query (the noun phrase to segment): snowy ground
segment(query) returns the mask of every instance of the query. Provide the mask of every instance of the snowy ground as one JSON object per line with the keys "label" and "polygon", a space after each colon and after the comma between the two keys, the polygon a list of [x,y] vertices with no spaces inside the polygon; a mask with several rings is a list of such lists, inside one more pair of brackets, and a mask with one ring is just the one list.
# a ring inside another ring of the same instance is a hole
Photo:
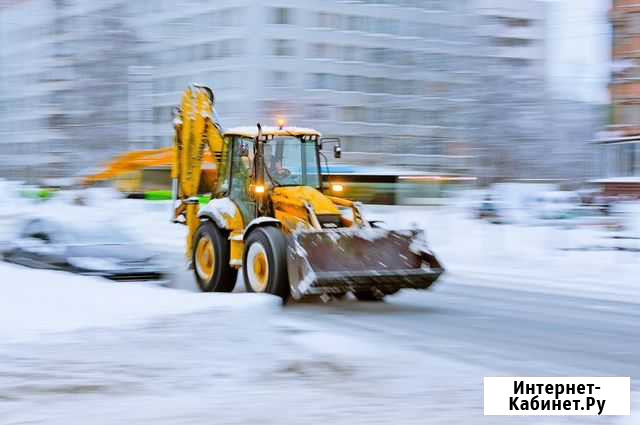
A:
{"label": "snowy ground", "polygon": [[44,270],[33,270],[10,264],[0,263],[0,273],[2,277],[3,295],[0,304],[1,317],[0,326],[0,338],[4,343],[31,340],[43,334],[68,332],[86,328],[100,328],[120,326],[140,326],[152,319],[159,317],[168,317],[202,311],[249,309],[253,312],[270,311],[279,308],[278,300],[268,296],[251,296],[247,294],[201,294],[157,287],[142,283],[127,286],[104,279],[73,275],[68,273]]}
{"label": "snowy ground", "polygon": [[[614,238],[622,235],[640,237],[640,227],[633,227],[627,231],[619,233],[591,227],[568,228],[561,226],[548,226],[520,224],[497,225],[471,218],[471,214],[463,208],[449,207],[430,209],[403,207],[384,207],[370,206],[369,214],[401,227],[416,223],[425,229],[430,243],[443,262],[448,271],[446,281],[450,283],[473,280],[474,285],[520,289],[529,291],[570,295],[577,295],[599,299],[640,302],[640,286],[638,278],[640,274],[640,252],[626,251],[608,248],[622,244],[626,246],[640,244],[640,240],[621,241]],[[640,211],[634,209],[633,213],[640,217]]]}
{"label": "snowy ground", "polygon": [[[195,294],[192,277],[183,265],[184,228],[168,223],[167,204],[97,198],[94,206],[84,207],[121,221],[127,230],[164,253],[174,272],[173,285],[181,290],[113,282],[56,272],[33,270],[0,263],[0,424],[113,424],[288,423],[501,424],[640,424],[638,417],[577,419],[491,418],[482,417],[482,376],[503,375],[639,376],[640,370],[640,284],[640,253],[618,251],[585,251],[572,249],[608,242],[610,234],[599,230],[517,225],[498,226],[471,219],[467,211],[453,206],[434,209],[398,207],[368,207],[368,212],[398,226],[418,225],[426,228],[430,243],[449,271],[432,292],[403,292],[380,305],[349,300],[325,304],[299,304],[281,308],[274,297],[239,294]],[[55,204],[39,204],[55,213]]]}

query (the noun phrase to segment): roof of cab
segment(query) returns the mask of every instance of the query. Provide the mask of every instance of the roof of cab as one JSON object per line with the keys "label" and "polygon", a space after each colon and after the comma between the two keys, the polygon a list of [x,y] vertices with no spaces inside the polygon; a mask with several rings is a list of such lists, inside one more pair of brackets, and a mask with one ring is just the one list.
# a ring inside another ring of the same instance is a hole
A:
{"label": "roof of cab", "polygon": [[[319,136],[321,135],[318,131],[309,128],[295,127],[283,127],[283,128],[272,126],[262,126],[262,135],[285,136],[293,136],[295,137],[309,135]],[[224,135],[236,135],[253,138],[257,137],[258,131],[257,126],[248,126],[244,127],[237,127],[224,130]]]}

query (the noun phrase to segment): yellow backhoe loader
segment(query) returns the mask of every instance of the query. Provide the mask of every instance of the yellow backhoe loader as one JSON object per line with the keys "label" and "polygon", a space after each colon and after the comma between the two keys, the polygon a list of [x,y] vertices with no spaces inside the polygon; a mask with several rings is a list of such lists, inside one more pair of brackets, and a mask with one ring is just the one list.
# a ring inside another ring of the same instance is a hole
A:
{"label": "yellow backhoe loader", "polygon": [[[415,229],[402,231],[379,228],[365,219],[359,204],[339,197],[342,188],[338,183],[323,189],[321,174],[322,149],[332,145],[335,156],[340,157],[339,139],[323,139],[320,133],[312,129],[279,125],[275,127],[242,127],[223,130],[216,117],[213,91],[207,87],[194,85],[185,91],[180,107],[175,110],[174,162],[172,168],[174,221],[188,225],[187,258],[192,264],[196,280],[202,291],[228,292],[233,290],[238,270],[242,269],[247,291],[276,294],[285,300],[290,296],[297,299],[310,295],[318,295],[325,299],[351,292],[360,300],[378,300],[403,288],[428,289],[444,269],[426,244],[423,232]],[[204,186],[213,197],[205,207],[200,207],[198,195]]]}

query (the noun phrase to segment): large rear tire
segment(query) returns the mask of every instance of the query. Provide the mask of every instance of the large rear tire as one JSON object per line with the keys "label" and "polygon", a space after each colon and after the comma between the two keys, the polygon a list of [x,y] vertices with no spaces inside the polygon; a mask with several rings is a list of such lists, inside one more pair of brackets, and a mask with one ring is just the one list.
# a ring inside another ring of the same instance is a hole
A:
{"label": "large rear tire", "polygon": [[237,269],[229,266],[230,246],[227,239],[221,231],[212,223],[208,221],[204,221],[200,225],[196,233],[194,240],[192,263],[197,284],[201,291],[206,292],[230,292],[234,289],[237,276]]}
{"label": "large rear tire", "polygon": [[281,297],[285,303],[290,294],[287,269],[286,256],[287,242],[281,230],[272,226],[258,227],[250,233],[246,240],[243,258],[243,276],[247,292],[268,293]]}

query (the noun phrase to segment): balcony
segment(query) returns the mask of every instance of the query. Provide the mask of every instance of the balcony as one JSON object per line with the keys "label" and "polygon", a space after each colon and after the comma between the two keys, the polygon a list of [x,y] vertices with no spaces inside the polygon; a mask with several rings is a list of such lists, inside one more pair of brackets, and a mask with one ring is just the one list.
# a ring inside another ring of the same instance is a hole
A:
{"label": "balcony", "polygon": [[628,58],[640,57],[640,36],[632,36],[622,40],[615,45],[613,49],[613,59],[618,60]]}
{"label": "balcony", "polygon": [[610,86],[610,91],[613,102],[622,102],[630,100],[636,100],[640,99],[640,81],[636,82],[627,82],[618,84],[614,84]]}
{"label": "balcony", "polygon": [[615,19],[618,17],[623,16],[628,13],[640,12],[640,2],[636,0],[617,0],[610,13],[611,19]]}

